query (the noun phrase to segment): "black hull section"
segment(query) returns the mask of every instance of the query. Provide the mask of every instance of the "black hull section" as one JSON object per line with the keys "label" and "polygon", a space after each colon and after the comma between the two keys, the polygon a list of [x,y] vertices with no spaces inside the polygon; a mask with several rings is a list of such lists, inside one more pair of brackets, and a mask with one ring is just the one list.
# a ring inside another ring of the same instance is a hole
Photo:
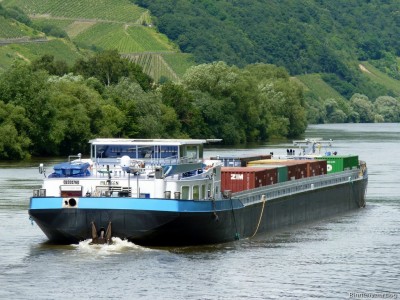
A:
{"label": "black hull section", "polygon": [[239,209],[201,212],[173,212],[129,210],[95,209],[32,209],[28,212],[38,225],[52,242],[65,244],[74,243],[91,238],[91,222],[95,223],[97,228],[106,227],[111,220],[112,224],[112,236],[126,239],[140,245],[163,246],[175,246],[208,244],[228,242],[240,238],[251,237],[258,233],[271,231],[292,225],[319,220],[364,206],[367,179],[345,183],[295,194],[249,205]]}

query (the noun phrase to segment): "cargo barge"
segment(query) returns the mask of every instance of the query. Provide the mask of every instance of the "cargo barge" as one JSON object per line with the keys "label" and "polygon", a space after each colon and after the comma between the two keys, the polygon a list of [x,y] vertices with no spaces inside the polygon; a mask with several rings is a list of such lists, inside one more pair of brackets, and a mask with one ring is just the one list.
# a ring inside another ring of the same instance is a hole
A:
{"label": "cargo barge", "polygon": [[44,176],[42,188],[34,191],[30,201],[29,214],[52,243],[68,244],[90,239],[95,243],[110,243],[115,236],[141,245],[162,246],[180,246],[222,243],[253,236],[287,226],[321,219],[365,206],[365,198],[368,176],[366,164],[355,155],[345,156],[315,153],[316,145],[322,145],[322,141],[308,141],[304,144],[312,151],[297,157],[290,155],[277,159],[270,154],[245,157],[215,157],[205,160],[203,156],[203,145],[211,140],[135,139],[95,139],[90,141],[91,149],[90,158],[84,159],[79,155],[75,157],[71,156],[67,162],[56,165],[47,177],[43,164],[38,168]]}

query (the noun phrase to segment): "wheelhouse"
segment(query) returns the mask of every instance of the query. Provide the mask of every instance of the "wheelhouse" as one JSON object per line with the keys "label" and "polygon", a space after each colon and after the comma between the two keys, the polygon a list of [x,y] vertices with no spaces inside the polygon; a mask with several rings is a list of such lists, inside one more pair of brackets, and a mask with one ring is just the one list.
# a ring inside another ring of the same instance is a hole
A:
{"label": "wheelhouse", "polygon": [[91,160],[99,164],[110,163],[114,163],[124,156],[128,156],[132,159],[140,160],[146,162],[150,162],[162,165],[174,163],[198,162],[203,160],[203,144],[207,142],[207,140],[199,140],[151,139],[95,139],[88,142],[91,144]]}

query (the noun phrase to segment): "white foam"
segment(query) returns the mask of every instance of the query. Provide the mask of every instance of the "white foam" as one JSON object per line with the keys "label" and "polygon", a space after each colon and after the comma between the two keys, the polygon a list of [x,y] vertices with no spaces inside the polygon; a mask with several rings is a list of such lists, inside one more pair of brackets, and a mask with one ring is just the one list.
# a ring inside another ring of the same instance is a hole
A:
{"label": "white foam", "polygon": [[135,251],[139,250],[140,251],[151,251],[151,249],[139,246],[127,240],[123,240],[117,237],[112,237],[112,244],[91,244],[91,239],[86,240],[82,241],[76,246],[78,250],[88,254],[99,255],[104,255],[119,254],[127,252],[134,250]]}

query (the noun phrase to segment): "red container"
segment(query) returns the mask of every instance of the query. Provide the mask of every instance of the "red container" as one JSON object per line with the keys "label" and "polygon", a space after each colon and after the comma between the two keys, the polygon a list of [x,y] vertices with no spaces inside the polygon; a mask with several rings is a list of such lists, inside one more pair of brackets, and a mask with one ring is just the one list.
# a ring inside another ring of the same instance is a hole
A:
{"label": "red container", "polygon": [[251,189],[277,183],[277,169],[275,168],[244,167],[223,167],[221,170],[221,188],[222,192],[229,190],[233,192],[233,193],[237,192]]}
{"label": "red container", "polygon": [[321,175],[326,174],[327,174],[327,161],[325,160],[309,160],[307,161],[309,165],[308,168],[308,177]]}
{"label": "red container", "polygon": [[288,180],[298,179],[307,177],[307,162],[304,160],[271,160],[271,164],[287,166],[288,170]]}
{"label": "red container", "polygon": [[307,173],[308,167],[308,165],[306,161],[288,161],[288,165],[287,163],[288,169],[288,174],[289,180],[298,179],[307,177],[308,171]]}
{"label": "red container", "polygon": [[305,160],[293,160],[289,159],[285,160],[269,160],[265,160],[253,161],[249,163],[250,166],[254,165],[263,166],[267,167],[268,165],[275,166],[287,166],[288,170],[288,180],[304,178],[306,177],[322,175],[327,173],[327,161],[325,160],[303,159]]}

